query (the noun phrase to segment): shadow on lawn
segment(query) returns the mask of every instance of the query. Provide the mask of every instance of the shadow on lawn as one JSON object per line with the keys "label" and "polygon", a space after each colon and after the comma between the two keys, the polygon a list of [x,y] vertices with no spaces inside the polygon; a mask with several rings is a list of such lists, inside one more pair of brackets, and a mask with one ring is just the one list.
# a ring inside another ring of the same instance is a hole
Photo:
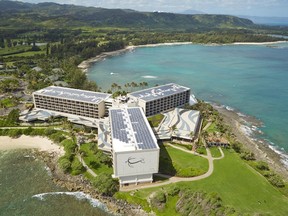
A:
{"label": "shadow on lawn", "polygon": [[170,176],[175,176],[177,172],[174,166],[171,158],[167,151],[162,142],[160,143],[159,141],[160,152],[159,169],[159,173],[163,174],[172,175]]}

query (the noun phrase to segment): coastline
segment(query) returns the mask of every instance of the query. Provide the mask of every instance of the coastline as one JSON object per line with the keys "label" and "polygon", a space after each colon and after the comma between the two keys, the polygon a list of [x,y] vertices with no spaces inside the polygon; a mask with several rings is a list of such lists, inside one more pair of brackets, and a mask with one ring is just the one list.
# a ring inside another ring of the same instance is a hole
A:
{"label": "coastline", "polygon": [[8,136],[0,136],[0,151],[3,150],[24,149],[37,149],[40,151],[44,151],[50,153],[55,153],[59,156],[64,155],[65,151],[64,151],[63,147],[60,146],[55,144],[50,140],[46,138],[38,136],[33,137],[24,135],[20,136],[20,137],[15,139]]}
{"label": "coastline", "polygon": [[136,48],[145,47],[149,47],[168,46],[172,46],[183,45],[194,44],[191,42],[177,42],[173,43],[164,43],[152,44],[133,46],[128,46],[123,49],[118,50],[110,52],[105,52],[100,54],[96,56],[83,61],[78,65],[78,68],[82,70],[85,74],[91,66],[93,64],[96,62],[102,61],[103,60],[107,57],[110,57],[120,55],[130,51],[132,51]]}
{"label": "coastline", "polygon": [[[218,106],[213,107],[218,110],[224,118],[225,123],[231,126],[233,132],[237,138],[247,149],[255,154],[256,159],[265,161],[279,174],[288,180],[288,166],[285,167],[281,153],[267,142],[262,142],[253,138],[252,136],[246,133],[243,129],[245,126],[245,120],[234,111],[227,110],[226,108]],[[126,48],[116,51],[103,53],[99,55],[84,61],[78,66],[83,72],[87,72],[93,63],[104,60],[107,57],[116,56],[133,50],[139,47],[146,47],[169,46],[182,45],[195,44],[191,42],[176,42],[174,43],[166,43],[152,44],[133,46],[127,46]],[[201,44],[206,46],[217,45],[270,45],[282,43],[287,43],[288,41],[280,41],[266,42],[239,42],[224,44]]]}
{"label": "coastline", "polygon": [[[138,46],[131,45],[119,50],[109,52],[105,52],[100,54],[96,56],[83,61],[78,65],[78,68],[82,70],[85,73],[87,73],[88,69],[95,63],[100,61],[105,60],[106,57],[111,57],[123,54],[127,52],[132,51],[137,48],[148,47],[168,46],[187,45],[191,44],[195,44],[197,43],[189,42],[172,42],[168,43],[159,43],[155,44],[137,45]],[[238,42],[223,44],[200,44],[203,45],[211,46],[216,45],[271,45],[281,43],[288,42],[288,41],[275,41],[273,42]]]}
{"label": "coastline", "polygon": [[286,180],[288,180],[288,168],[284,166],[281,155],[271,148],[268,143],[265,143],[261,141],[254,139],[251,135],[247,134],[243,128],[245,128],[245,122],[252,122],[254,126],[261,123],[251,117],[241,117],[238,113],[233,110],[230,110],[223,106],[212,105],[220,113],[223,118],[225,124],[229,125],[232,130],[232,133],[235,135],[237,140],[244,145],[245,148],[254,153],[256,159],[267,162],[272,169],[280,175]]}
{"label": "coastline", "polygon": [[65,193],[76,192],[83,193],[82,196],[84,196],[88,199],[95,201],[97,203],[96,207],[105,206],[106,208],[104,209],[107,213],[129,215],[142,215],[144,216],[149,215],[140,208],[138,206],[132,205],[120,200],[116,200],[115,198],[102,196],[98,194],[89,181],[85,179],[82,175],[78,176],[74,176],[64,173],[58,166],[58,158],[66,153],[65,152],[63,147],[53,143],[52,141],[44,137],[36,136],[35,137],[23,135],[18,138],[12,138],[8,136],[0,136],[0,151],[9,151],[19,149],[31,149],[34,157],[39,159],[43,161],[47,166],[52,178],[53,183],[59,186],[68,190],[70,192],[51,192],[54,193]]}

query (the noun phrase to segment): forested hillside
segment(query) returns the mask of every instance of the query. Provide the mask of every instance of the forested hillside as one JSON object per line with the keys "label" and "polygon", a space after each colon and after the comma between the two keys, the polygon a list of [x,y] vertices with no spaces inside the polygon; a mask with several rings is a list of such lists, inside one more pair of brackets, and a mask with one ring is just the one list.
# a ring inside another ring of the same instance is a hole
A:
{"label": "forested hillside", "polygon": [[234,16],[222,15],[207,15],[203,14],[195,15],[188,15],[168,13],[148,12],[140,12],[132,10],[114,9],[109,9],[90,7],[86,7],[71,5],[62,5],[54,3],[44,3],[34,4],[19,2],[4,0],[6,1],[0,1],[0,26],[13,28],[18,27],[25,27],[29,28],[34,27],[78,27],[82,26],[99,27],[107,26],[114,27],[145,28],[179,30],[203,29],[228,28],[241,28],[252,27],[254,26],[253,22],[247,19],[239,18]]}

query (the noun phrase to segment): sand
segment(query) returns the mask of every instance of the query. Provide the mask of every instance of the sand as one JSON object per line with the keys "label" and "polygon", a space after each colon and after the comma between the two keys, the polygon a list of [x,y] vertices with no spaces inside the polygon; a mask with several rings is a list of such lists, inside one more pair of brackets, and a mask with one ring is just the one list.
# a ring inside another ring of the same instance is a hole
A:
{"label": "sand", "polygon": [[79,68],[84,72],[86,73],[93,63],[98,62],[103,60],[107,57],[116,56],[133,50],[138,47],[151,47],[164,46],[168,46],[183,45],[192,44],[192,42],[176,42],[174,43],[166,43],[152,44],[133,46],[128,46],[123,49],[110,52],[106,52],[102,53],[101,54],[89,59],[82,62],[78,65],[78,69]]}
{"label": "sand", "polygon": [[49,152],[50,153],[54,152],[58,154],[59,155],[63,155],[65,152],[63,148],[58,145],[54,144],[53,142],[46,138],[38,136],[34,137],[22,135],[21,137],[14,139],[7,136],[0,136],[0,150],[4,150],[23,149],[37,149],[41,151]]}

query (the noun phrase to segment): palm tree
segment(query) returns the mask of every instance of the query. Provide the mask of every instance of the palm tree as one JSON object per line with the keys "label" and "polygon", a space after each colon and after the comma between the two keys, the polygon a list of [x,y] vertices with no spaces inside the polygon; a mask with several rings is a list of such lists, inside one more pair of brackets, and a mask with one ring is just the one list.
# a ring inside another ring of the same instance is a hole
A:
{"label": "palm tree", "polygon": [[134,91],[134,87],[135,88],[139,85],[133,81],[132,83],[131,81],[131,86]]}

